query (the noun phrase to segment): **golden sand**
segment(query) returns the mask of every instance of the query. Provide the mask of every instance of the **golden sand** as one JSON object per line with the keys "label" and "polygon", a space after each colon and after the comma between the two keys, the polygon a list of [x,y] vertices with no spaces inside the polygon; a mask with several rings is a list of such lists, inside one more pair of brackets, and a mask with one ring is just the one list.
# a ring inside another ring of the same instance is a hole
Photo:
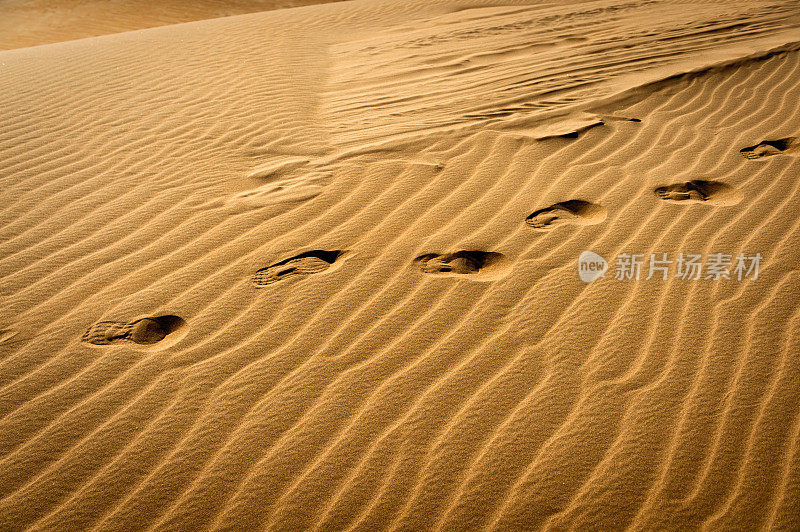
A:
{"label": "golden sand", "polygon": [[[173,9],[174,16],[99,14],[78,33],[51,32],[52,40],[133,31],[30,47],[21,30],[0,55],[0,174],[4,200],[0,217],[0,530],[350,530],[800,530],[800,41],[800,7],[795,0],[613,0],[564,2],[451,0],[357,0],[211,19],[230,12]],[[615,278],[615,256],[761,255],[758,279],[677,277]],[[587,249],[608,260],[607,275],[587,283],[579,279],[578,256]]]}

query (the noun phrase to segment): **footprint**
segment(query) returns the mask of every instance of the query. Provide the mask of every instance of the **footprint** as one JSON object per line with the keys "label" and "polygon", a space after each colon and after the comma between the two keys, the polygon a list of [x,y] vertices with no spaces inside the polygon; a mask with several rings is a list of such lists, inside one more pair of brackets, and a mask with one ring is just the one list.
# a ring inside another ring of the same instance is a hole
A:
{"label": "footprint", "polygon": [[285,279],[305,276],[328,270],[344,252],[340,250],[329,251],[321,250],[314,250],[303,253],[261,269],[253,275],[252,282],[256,287],[264,287]]}
{"label": "footprint", "polygon": [[148,317],[129,322],[102,321],[95,324],[88,329],[82,337],[82,341],[88,343],[96,345],[106,345],[125,342],[130,342],[143,345],[150,345],[160,342],[168,335],[183,327],[186,323],[182,318],[172,315],[166,315],[157,317]]}
{"label": "footprint", "polygon": [[526,223],[538,231],[549,231],[561,225],[592,225],[600,223],[606,219],[607,211],[606,207],[581,200],[568,200],[534,212],[526,218]]}
{"label": "footprint", "polygon": [[655,196],[665,201],[675,203],[706,203],[713,205],[729,206],[739,203],[742,198],[742,194],[734,188],[724,183],[714,181],[698,180],[692,180],[687,182],[658,187],[654,189]]}
{"label": "footprint", "polygon": [[423,273],[438,275],[458,276],[467,275],[474,276],[479,279],[485,279],[496,278],[498,274],[506,270],[508,261],[503,254],[494,252],[474,251],[459,251],[454,253],[444,254],[425,254],[418,257],[414,261]]}
{"label": "footprint", "polygon": [[776,140],[765,140],[756,145],[744,148],[740,150],[741,155],[748,159],[757,159],[782,154],[793,154],[800,153],[800,139],[797,137],[788,137]]}

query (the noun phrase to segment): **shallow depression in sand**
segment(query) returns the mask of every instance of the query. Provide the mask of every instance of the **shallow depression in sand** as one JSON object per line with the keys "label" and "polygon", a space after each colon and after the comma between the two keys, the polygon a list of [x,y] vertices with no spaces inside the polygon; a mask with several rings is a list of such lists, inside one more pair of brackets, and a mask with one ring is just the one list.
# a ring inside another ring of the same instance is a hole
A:
{"label": "shallow depression in sand", "polygon": [[539,231],[550,231],[560,226],[571,225],[583,226],[600,224],[606,219],[608,212],[604,206],[581,200],[570,200],[561,202],[534,212],[526,218],[526,224]]}
{"label": "shallow depression in sand", "polygon": [[101,321],[91,326],[82,337],[82,341],[89,345],[96,346],[125,345],[134,346],[138,349],[160,350],[175,344],[187,334],[188,328],[185,319],[175,315],[152,316],[135,319],[129,322],[113,321]]}
{"label": "shallow depression in sand", "polygon": [[481,281],[489,281],[499,279],[507,274],[511,265],[510,261],[506,255],[495,252],[473,251],[457,251],[459,252],[441,254],[433,253],[421,255],[414,260],[416,266],[424,273],[438,276],[461,277],[468,280]]}
{"label": "shallow depression in sand", "polygon": [[671,203],[703,203],[716,206],[732,206],[738,204],[743,198],[743,194],[737,189],[727,184],[721,182],[708,180],[692,180],[690,181],[661,186],[654,189],[654,193],[659,199]]}

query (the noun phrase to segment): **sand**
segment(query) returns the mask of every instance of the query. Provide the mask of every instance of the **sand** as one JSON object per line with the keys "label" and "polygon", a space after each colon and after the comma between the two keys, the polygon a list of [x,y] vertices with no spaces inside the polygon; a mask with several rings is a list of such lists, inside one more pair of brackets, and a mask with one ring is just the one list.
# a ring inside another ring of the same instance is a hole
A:
{"label": "sand", "polygon": [[[0,176],[5,198],[0,218],[0,529],[455,530],[799,530],[800,515],[800,6],[793,0],[536,2],[356,0],[154,27],[151,17],[120,19],[119,33],[0,52]],[[730,255],[729,278],[676,276],[679,255]],[[625,277],[623,256],[674,260],[664,275]],[[605,276],[583,282],[578,256],[608,261]],[[761,257],[759,273],[733,270],[738,255]]]}
{"label": "sand", "polygon": [[110,34],[153,27],[242,14],[332,2],[341,0],[111,0],[1,0],[0,5],[0,50],[20,48]]}

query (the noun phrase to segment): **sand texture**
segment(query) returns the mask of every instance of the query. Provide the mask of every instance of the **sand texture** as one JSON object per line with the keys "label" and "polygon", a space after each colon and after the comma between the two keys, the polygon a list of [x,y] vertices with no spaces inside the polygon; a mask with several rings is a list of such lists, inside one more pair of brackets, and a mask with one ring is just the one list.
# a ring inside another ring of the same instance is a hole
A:
{"label": "sand texture", "polygon": [[342,0],[1,0],[0,5],[0,50],[20,48],[110,34],[153,27],[278,9],[299,7]]}
{"label": "sand texture", "polygon": [[[800,530],[800,5],[794,0],[613,0],[564,2],[451,0],[356,0],[198,21],[0,52],[0,384],[0,530]],[[613,263],[604,277],[588,283],[578,278],[578,256],[587,249],[611,261],[620,254],[761,254],[758,279],[614,279]]]}

